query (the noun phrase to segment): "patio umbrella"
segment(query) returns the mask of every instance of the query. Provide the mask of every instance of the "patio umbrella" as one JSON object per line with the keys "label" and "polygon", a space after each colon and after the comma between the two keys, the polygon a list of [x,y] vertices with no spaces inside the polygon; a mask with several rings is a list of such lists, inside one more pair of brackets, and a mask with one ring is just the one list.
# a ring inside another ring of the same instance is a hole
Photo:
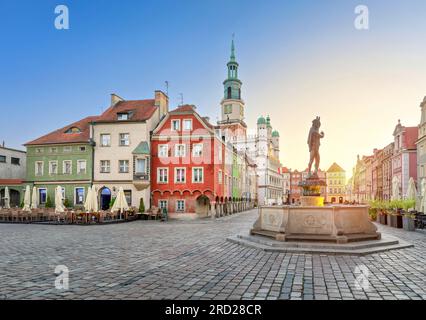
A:
{"label": "patio umbrella", "polygon": [[124,212],[122,211],[128,210],[129,207],[127,203],[123,189],[123,187],[120,187],[118,193],[111,211],[115,212],[116,211],[120,211],[120,220],[121,218],[121,214]]}
{"label": "patio umbrella", "polygon": [[416,198],[417,192],[414,179],[412,177],[409,179],[408,186],[406,195],[406,199],[415,200]]}
{"label": "patio umbrella", "polygon": [[32,192],[31,203],[31,209],[36,209],[38,207],[37,198],[37,189],[34,185]]}
{"label": "patio umbrella", "polygon": [[392,200],[400,200],[400,184],[399,180],[395,175],[392,180]]}
{"label": "patio umbrella", "polygon": [[30,205],[31,203],[31,194],[30,187],[31,186],[27,185],[25,190],[24,199],[24,205],[23,210],[26,211],[31,211]]}
{"label": "patio umbrella", "polygon": [[10,209],[10,199],[9,190],[7,186],[4,191],[4,208],[9,209]]}
{"label": "patio umbrella", "polygon": [[86,211],[89,212],[93,211],[93,199],[92,190],[89,186],[88,189],[84,205]]}
{"label": "patio umbrella", "polygon": [[422,180],[421,189],[421,193],[422,191],[420,205],[419,211],[425,213],[426,211],[426,179],[424,179]]}
{"label": "patio umbrella", "polygon": [[94,212],[98,212],[99,211],[98,200],[96,189],[97,188],[93,185],[91,189],[92,202],[93,210]]}
{"label": "patio umbrella", "polygon": [[55,213],[63,213],[65,210],[65,208],[63,204],[62,188],[61,186],[57,186],[55,190]]}

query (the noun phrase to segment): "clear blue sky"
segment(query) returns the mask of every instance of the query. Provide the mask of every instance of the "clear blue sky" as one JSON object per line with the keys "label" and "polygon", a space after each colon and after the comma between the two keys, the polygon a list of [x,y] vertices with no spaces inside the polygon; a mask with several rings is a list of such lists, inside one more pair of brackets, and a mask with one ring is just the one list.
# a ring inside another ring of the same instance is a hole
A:
{"label": "clear blue sky", "polygon": [[[426,2],[422,0],[400,1],[305,0],[291,1],[230,0],[83,1],[0,1],[0,36],[1,41],[0,60],[0,140],[5,140],[8,146],[21,148],[23,143],[86,116],[98,114],[108,106],[110,93],[114,92],[126,99],[152,98],[155,89],[164,89],[164,80],[170,81],[169,93],[172,109],[179,103],[179,93],[183,93],[185,102],[197,105],[200,113],[210,116],[214,122],[219,113],[232,33],[235,33],[237,59],[240,64],[240,77],[243,82],[242,94],[246,104],[247,122],[252,129],[260,113],[271,115],[273,126],[281,132],[281,155],[283,164],[293,168],[305,169],[307,157],[306,135],[313,117],[321,114],[326,138],[322,146],[324,170],[335,160],[349,171],[357,153],[367,154],[375,147],[383,147],[392,140],[392,131],[399,117],[405,125],[417,125],[420,117],[418,105],[426,93],[426,61],[425,57]],[[359,4],[367,4],[370,10],[370,31],[359,31],[354,28],[354,7]],[[54,25],[54,7],[59,4],[68,5],[70,12],[70,30],[55,30]]]}

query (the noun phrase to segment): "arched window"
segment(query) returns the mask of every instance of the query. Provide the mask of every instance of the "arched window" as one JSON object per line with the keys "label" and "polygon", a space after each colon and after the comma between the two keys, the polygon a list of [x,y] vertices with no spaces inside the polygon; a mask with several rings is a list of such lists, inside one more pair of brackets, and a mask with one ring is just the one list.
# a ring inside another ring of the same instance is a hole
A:
{"label": "arched window", "polygon": [[241,99],[241,90],[239,87],[238,92],[238,99]]}
{"label": "arched window", "polygon": [[231,99],[232,94],[232,90],[231,87],[228,87],[227,90],[227,99]]}

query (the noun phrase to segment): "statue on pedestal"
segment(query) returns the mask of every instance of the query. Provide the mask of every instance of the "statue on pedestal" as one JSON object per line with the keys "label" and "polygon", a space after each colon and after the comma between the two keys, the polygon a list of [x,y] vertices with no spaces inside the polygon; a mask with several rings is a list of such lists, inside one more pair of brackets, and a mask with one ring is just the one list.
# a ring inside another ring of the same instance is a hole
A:
{"label": "statue on pedestal", "polygon": [[321,125],[320,118],[321,117],[315,117],[317,118],[312,121],[312,126],[310,130],[307,143],[308,143],[310,154],[310,159],[309,163],[308,168],[309,175],[311,175],[311,171],[313,162],[315,161],[315,168],[314,175],[317,175],[319,167],[320,159],[319,149],[320,145],[320,139],[324,138],[324,132],[319,132],[319,129]]}

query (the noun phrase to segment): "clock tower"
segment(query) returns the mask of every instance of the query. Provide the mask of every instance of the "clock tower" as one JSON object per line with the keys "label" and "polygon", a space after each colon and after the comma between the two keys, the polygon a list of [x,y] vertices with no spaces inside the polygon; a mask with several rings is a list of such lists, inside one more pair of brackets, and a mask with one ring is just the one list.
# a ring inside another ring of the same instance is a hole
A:
{"label": "clock tower", "polygon": [[223,83],[224,87],[224,97],[221,102],[221,119],[218,123],[226,140],[232,142],[237,140],[240,141],[246,137],[246,132],[247,126],[244,121],[244,102],[241,98],[241,89],[242,83],[238,78],[238,69],[239,65],[235,57],[235,50],[234,39],[232,39],[231,48],[231,54],[229,62],[227,64],[227,69],[228,73],[227,78]]}

